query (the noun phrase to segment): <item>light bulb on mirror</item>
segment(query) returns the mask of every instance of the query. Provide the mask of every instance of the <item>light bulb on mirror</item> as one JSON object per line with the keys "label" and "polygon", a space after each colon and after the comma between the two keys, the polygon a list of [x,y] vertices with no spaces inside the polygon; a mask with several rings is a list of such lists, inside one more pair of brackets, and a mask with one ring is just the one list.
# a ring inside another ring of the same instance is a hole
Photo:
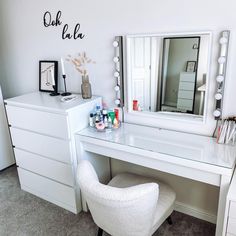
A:
{"label": "light bulb on mirror", "polygon": [[220,44],[227,44],[228,43],[228,39],[225,37],[221,37],[219,41]]}
{"label": "light bulb on mirror", "polygon": [[218,63],[220,64],[224,64],[226,62],[226,58],[223,56],[222,56],[218,58]]}
{"label": "light bulb on mirror", "polygon": [[223,75],[219,75],[216,77],[216,81],[219,83],[223,82],[224,80],[224,76]]}
{"label": "light bulb on mirror", "polygon": [[116,105],[119,105],[120,103],[120,99],[116,99],[115,102]]}
{"label": "light bulb on mirror", "polygon": [[119,45],[118,41],[114,41],[113,43],[113,47],[115,47],[115,48],[119,46]]}
{"label": "light bulb on mirror", "polygon": [[215,94],[215,99],[217,100],[221,100],[222,98],[222,94],[219,92]]}
{"label": "light bulb on mirror", "polygon": [[119,62],[119,57],[114,57],[113,60],[116,64],[117,63]]}
{"label": "light bulb on mirror", "polygon": [[120,86],[118,85],[117,86],[116,85],[114,89],[116,92],[120,91]]}
{"label": "light bulb on mirror", "polygon": [[218,109],[216,109],[213,113],[214,117],[220,117],[221,115],[221,111]]}
{"label": "light bulb on mirror", "polygon": [[118,78],[120,75],[121,74],[117,71],[115,72],[114,73],[114,77]]}

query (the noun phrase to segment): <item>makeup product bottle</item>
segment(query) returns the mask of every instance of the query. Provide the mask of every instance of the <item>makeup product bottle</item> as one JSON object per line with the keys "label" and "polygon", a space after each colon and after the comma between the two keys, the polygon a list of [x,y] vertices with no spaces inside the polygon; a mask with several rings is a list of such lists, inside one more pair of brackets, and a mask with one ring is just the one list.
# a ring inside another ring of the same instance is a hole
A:
{"label": "makeup product bottle", "polygon": [[116,108],[115,110],[114,108],[115,118],[113,122],[114,128],[119,128],[119,109]]}
{"label": "makeup product bottle", "polygon": [[108,126],[108,117],[107,110],[103,110],[103,121],[105,125],[106,129]]}
{"label": "makeup product bottle", "polygon": [[98,104],[96,107],[96,116],[95,121],[100,121],[101,111],[100,112],[100,107]]}
{"label": "makeup product bottle", "polygon": [[119,128],[119,122],[115,116],[115,118],[113,122],[113,128]]}
{"label": "makeup product bottle", "polygon": [[113,126],[112,121],[112,117],[111,119],[110,115],[108,115],[108,128],[111,129],[112,129]]}
{"label": "makeup product bottle", "polygon": [[114,110],[115,113],[115,117],[118,121],[119,123],[119,110],[120,109],[116,108]]}
{"label": "makeup product bottle", "polygon": [[105,128],[108,128],[108,120],[106,115],[104,118],[104,122]]}
{"label": "makeup product bottle", "polygon": [[90,127],[94,127],[94,114],[92,113],[90,113],[89,120],[89,125]]}
{"label": "makeup product bottle", "polygon": [[109,117],[110,116],[112,120],[112,124],[113,124],[115,117],[115,112],[114,111],[110,111],[109,113]]}
{"label": "makeup product bottle", "polygon": [[134,111],[138,111],[138,100],[133,100],[133,109]]}

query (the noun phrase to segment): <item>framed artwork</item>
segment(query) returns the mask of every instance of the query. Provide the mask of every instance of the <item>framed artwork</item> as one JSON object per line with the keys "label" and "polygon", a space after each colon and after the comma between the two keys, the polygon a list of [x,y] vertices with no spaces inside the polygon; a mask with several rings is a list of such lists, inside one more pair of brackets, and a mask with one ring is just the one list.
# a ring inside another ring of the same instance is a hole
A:
{"label": "framed artwork", "polygon": [[58,62],[56,61],[50,61],[44,60],[46,61],[39,61],[39,91],[46,92],[57,92],[58,84]]}
{"label": "framed artwork", "polygon": [[186,70],[186,72],[195,72],[196,68],[196,61],[187,61]]}

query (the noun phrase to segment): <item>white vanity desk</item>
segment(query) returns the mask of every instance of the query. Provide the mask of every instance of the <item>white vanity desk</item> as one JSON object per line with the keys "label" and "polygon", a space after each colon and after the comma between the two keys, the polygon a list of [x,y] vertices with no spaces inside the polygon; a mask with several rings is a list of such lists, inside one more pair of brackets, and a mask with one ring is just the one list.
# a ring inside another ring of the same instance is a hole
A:
{"label": "white vanity desk", "polygon": [[[76,134],[77,146],[79,159],[90,159],[94,155],[93,153],[102,155],[154,169],[176,175],[195,180],[220,187],[220,193],[218,209],[216,235],[222,235],[224,219],[225,202],[228,189],[234,170],[236,159],[236,147],[216,144],[215,139],[208,137],[154,128],[124,123],[120,129],[110,133],[97,132],[88,128],[81,131]],[[102,164],[96,163],[100,173],[109,175],[108,167]],[[100,162],[102,158],[98,158],[94,161]]]}

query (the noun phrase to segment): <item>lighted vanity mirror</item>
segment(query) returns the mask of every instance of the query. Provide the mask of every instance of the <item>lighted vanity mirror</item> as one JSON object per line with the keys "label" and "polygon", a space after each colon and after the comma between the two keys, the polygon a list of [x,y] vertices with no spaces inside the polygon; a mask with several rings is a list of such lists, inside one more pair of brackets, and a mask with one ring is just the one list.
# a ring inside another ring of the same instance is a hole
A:
{"label": "lighted vanity mirror", "polygon": [[171,113],[189,114],[202,117],[204,114],[204,110],[206,102],[207,89],[209,70],[209,66],[211,35],[208,31],[203,33],[168,34],[158,35],[134,35],[126,36],[126,77],[126,100],[129,111],[142,112],[159,112],[173,114]]}

